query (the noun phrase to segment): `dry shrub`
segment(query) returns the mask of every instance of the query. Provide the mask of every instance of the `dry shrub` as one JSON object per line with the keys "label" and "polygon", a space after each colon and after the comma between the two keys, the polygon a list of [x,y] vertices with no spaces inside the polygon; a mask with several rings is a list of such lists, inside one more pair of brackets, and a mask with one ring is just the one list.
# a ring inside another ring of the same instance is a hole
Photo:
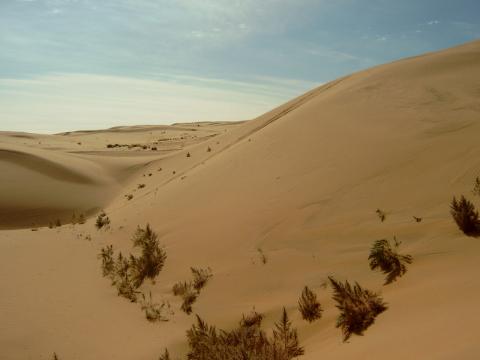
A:
{"label": "dry shrub", "polygon": [[454,197],[451,203],[450,208],[450,212],[455,221],[458,226],[466,235],[471,236],[478,236],[480,233],[480,222],[478,213],[475,209],[473,203],[468,200],[462,195],[459,201]]}
{"label": "dry shrub", "polygon": [[311,322],[321,318],[322,312],[321,304],[318,302],[316,294],[306,285],[303,290],[300,298],[298,302],[298,306],[304,320]]}
{"label": "dry shrub", "polygon": [[205,287],[210,278],[213,276],[212,272],[210,268],[205,269],[195,268],[192,267],[191,270],[193,277],[193,288],[198,291],[199,291],[204,287]]}
{"label": "dry shrub", "polygon": [[356,282],[352,287],[347,280],[344,284],[335,280],[333,277],[329,277],[330,282],[334,290],[333,300],[337,303],[336,307],[340,310],[340,314],[337,319],[336,327],[341,328],[343,335],[343,340],[347,341],[352,334],[362,335],[366,329],[374,323],[376,316],[385,311],[387,307],[382,298],[375,293],[363,288]]}
{"label": "dry shrub", "polygon": [[385,285],[389,284],[396,280],[399,277],[403,276],[407,271],[407,264],[412,264],[413,259],[411,255],[400,255],[397,251],[401,243],[397,241],[395,237],[393,246],[385,239],[375,241],[371,249],[369,257],[370,263],[370,268],[373,270],[380,269],[383,273],[387,274],[385,281]]}
{"label": "dry shrub", "polygon": [[157,303],[153,302],[152,295],[150,291],[148,300],[142,292],[141,308],[145,313],[145,315],[148,321],[152,322],[165,321],[169,321],[169,316],[173,315],[171,308],[170,303],[162,300],[162,303]]}
{"label": "dry shrub", "polygon": [[200,294],[201,290],[205,287],[210,278],[213,276],[210,268],[204,269],[196,268],[192,267],[191,269],[193,280],[188,282],[178,282],[173,286],[172,291],[175,296],[180,296],[182,300],[181,310],[187,314],[191,314],[193,310],[192,307],[195,302]]}
{"label": "dry shrub", "polygon": [[297,331],[293,328],[284,308],[280,321],[276,323],[273,332],[273,336],[268,336],[261,328],[262,316],[256,313],[248,317],[244,316],[237,328],[231,331],[217,330],[214,326],[210,326],[197,315],[197,324],[193,325],[191,329],[187,331],[187,336],[189,348],[188,359],[193,360],[289,360],[305,354],[303,348],[299,346]]}
{"label": "dry shrub", "polygon": [[97,229],[100,229],[106,227],[110,224],[110,220],[109,218],[103,210],[97,217],[95,225],[96,225]]}

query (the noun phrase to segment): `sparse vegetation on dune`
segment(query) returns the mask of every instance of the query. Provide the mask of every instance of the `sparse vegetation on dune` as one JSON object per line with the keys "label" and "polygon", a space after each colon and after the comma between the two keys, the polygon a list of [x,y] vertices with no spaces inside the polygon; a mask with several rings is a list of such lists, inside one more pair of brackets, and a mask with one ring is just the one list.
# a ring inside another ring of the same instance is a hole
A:
{"label": "sparse vegetation on dune", "polygon": [[411,264],[413,260],[412,255],[402,255],[398,253],[398,249],[401,243],[394,237],[393,247],[388,240],[384,239],[375,241],[370,251],[369,260],[370,261],[369,265],[372,270],[380,269],[383,273],[387,274],[385,281],[385,285],[389,284],[396,280],[399,277],[403,276],[407,271],[407,264]]}
{"label": "sparse vegetation on dune", "polygon": [[475,237],[480,235],[480,222],[478,213],[475,208],[472,202],[468,200],[462,195],[458,201],[454,196],[450,205],[450,212],[459,229],[463,231],[466,235]]}
{"label": "sparse vegetation on dune", "polygon": [[357,282],[352,286],[347,280],[343,284],[332,277],[328,277],[334,291],[333,299],[337,304],[336,306],[340,311],[337,321],[336,327],[341,329],[343,334],[343,340],[346,341],[350,338],[352,334],[359,335],[363,335],[364,331],[374,323],[376,317],[387,309],[387,307],[382,298],[377,294],[361,287]]}
{"label": "sparse vegetation on dune", "polygon": [[192,267],[191,269],[193,280],[188,282],[178,282],[173,286],[172,290],[174,295],[182,298],[181,310],[187,314],[191,314],[193,310],[192,307],[195,302],[200,294],[201,290],[205,287],[210,278],[213,276],[210,268],[204,269],[194,268]]}
{"label": "sparse vegetation on dune", "polygon": [[288,360],[296,358],[304,354],[304,350],[299,344],[297,332],[292,325],[284,308],[280,321],[276,323],[273,332],[273,336],[269,336],[261,329],[261,325],[263,318],[260,314],[255,313],[242,319],[236,329],[229,331],[221,330],[217,330],[214,326],[210,326],[197,315],[197,324],[194,324],[191,329],[187,331],[187,336],[189,348],[188,359],[193,360]]}
{"label": "sparse vegetation on dune", "polygon": [[307,286],[305,286],[298,302],[298,306],[299,310],[302,315],[303,319],[309,322],[312,322],[316,320],[321,318],[323,310],[320,303],[318,302],[316,294]]}
{"label": "sparse vegetation on dune", "polygon": [[102,248],[99,256],[102,261],[102,270],[103,276],[111,278],[112,284],[117,287],[118,295],[126,298],[133,302],[137,301],[138,289],[147,278],[153,280],[157,277],[164,265],[167,257],[164,249],[160,245],[156,234],[147,223],[145,229],[138,227],[133,238],[134,247],[139,247],[141,250],[141,255],[136,258],[133,254],[126,258],[120,251],[114,262],[114,251],[112,245]]}
{"label": "sparse vegetation on dune", "polygon": [[97,217],[95,225],[97,229],[100,229],[108,227],[110,223],[110,219],[109,218],[103,210]]}
{"label": "sparse vegetation on dune", "polygon": [[158,303],[153,302],[152,295],[150,291],[149,298],[146,298],[145,294],[142,293],[141,308],[145,313],[146,319],[151,322],[165,321],[169,321],[169,316],[173,315],[173,311],[171,309],[170,303],[165,301]]}
{"label": "sparse vegetation on dune", "polygon": [[379,209],[378,210],[377,208],[376,213],[382,223],[383,222],[386,220],[386,214],[383,210]]}

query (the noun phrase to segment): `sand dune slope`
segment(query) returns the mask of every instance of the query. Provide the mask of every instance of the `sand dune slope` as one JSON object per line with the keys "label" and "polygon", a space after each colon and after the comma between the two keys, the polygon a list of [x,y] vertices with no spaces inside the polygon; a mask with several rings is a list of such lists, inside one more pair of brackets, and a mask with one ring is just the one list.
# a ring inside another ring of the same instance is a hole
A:
{"label": "sand dune slope", "polygon": [[[265,325],[270,327],[285,305],[306,349],[305,359],[430,359],[476,359],[480,350],[476,328],[480,313],[479,240],[463,236],[451,219],[448,206],[453,195],[465,194],[480,206],[480,200],[471,193],[473,181],[480,171],[480,41],[366,70],[324,85],[260,117],[159,156],[151,157],[133,172],[105,209],[113,223],[108,231],[95,231],[92,219],[86,224],[31,232],[23,230],[0,231],[1,256],[9,258],[0,262],[1,283],[7,291],[0,304],[7,326],[0,326],[0,355],[8,359],[46,358],[55,350],[66,359],[155,359],[166,345],[178,358],[186,352],[184,333],[195,320],[179,311],[179,300],[171,295],[171,285],[189,277],[190,266],[211,267],[215,275],[194,306],[194,312],[220,327],[229,327],[253,308],[267,315]],[[131,251],[131,236],[137,226],[149,222],[158,233],[168,253],[167,264],[155,284],[146,284],[141,290],[170,301],[176,313],[169,322],[148,325],[138,307],[116,296],[115,291],[101,276],[95,256],[106,243],[125,252]],[[331,297],[331,289],[324,286],[328,275],[355,281],[382,294],[389,307],[362,337],[352,337],[349,343],[343,343],[340,332],[335,326],[337,311]],[[383,287],[383,276],[369,270],[367,258],[372,241],[395,236],[402,241],[402,249],[415,258],[406,275],[394,283]],[[75,170],[75,163],[43,163],[41,152],[18,155],[19,150],[10,144],[3,166],[16,166],[22,171],[21,161],[28,163],[28,172],[40,163],[43,172],[36,175],[81,186],[92,186],[108,179]],[[299,294],[306,284],[316,291],[325,311],[322,319],[312,324],[304,322],[296,309]],[[35,310],[27,315],[23,309],[31,307],[30,291],[36,292]],[[374,213],[378,207],[387,213],[384,223]],[[5,275],[15,273],[19,256],[23,259],[18,277]],[[267,256],[267,264],[261,262],[258,248]],[[44,286],[39,286],[30,278],[37,275]],[[122,195],[132,193],[131,201]],[[67,259],[74,256],[75,266]],[[415,223],[413,215],[423,219]],[[119,164],[127,157],[118,157]]]}

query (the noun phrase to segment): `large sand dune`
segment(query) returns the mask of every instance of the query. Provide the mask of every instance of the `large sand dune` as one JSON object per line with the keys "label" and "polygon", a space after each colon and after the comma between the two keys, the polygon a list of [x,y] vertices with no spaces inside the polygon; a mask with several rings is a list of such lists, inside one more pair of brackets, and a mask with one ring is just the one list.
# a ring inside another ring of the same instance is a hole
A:
{"label": "large sand dune", "polygon": [[[223,123],[180,124],[169,127],[140,127],[78,132],[48,136],[4,133],[0,135],[1,206],[0,226],[12,229],[0,231],[0,312],[0,357],[7,359],[48,359],[55,350],[64,359],[156,359],[165,346],[179,358],[186,351],[185,332],[195,319],[179,311],[179,300],[171,295],[171,285],[188,277],[190,266],[211,267],[215,275],[194,306],[194,312],[218,326],[228,328],[253,308],[265,314],[267,329],[286,306],[306,351],[305,359],[477,359],[480,348],[477,326],[480,315],[479,240],[462,235],[448,214],[451,196],[464,194],[473,199],[472,184],[480,169],[480,42],[369,69],[327,84],[249,122],[231,124]],[[148,223],[157,231],[169,257],[155,284],[145,284],[141,290],[158,299],[170,300],[175,312],[170,322],[148,324],[138,306],[119,297],[101,273],[97,253],[107,243],[128,253],[136,226]],[[323,286],[328,275],[354,280],[382,294],[389,307],[364,334],[345,343],[335,325],[337,311],[331,298],[331,289]],[[369,270],[367,258],[372,241],[395,236],[415,259],[406,275],[394,283],[383,287],[383,276]],[[304,284],[316,290],[325,312],[323,318],[311,325],[302,320],[295,306]],[[42,227],[58,217],[65,219],[73,212],[91,214],[103,207],[112,221],[110,231],[95,230],[93,217],[83,225],[68,225],[52,229]],[[145,144],[146,148],[106,147],[106,144]],[[379,207],[388,215],[382,224],[374,212]],[[261,248],[269,260],[263,265],[257,250]],[[413,216],[423,217],[421,223],[414,222]],[[21,229],[33,225],[39,230]]]}

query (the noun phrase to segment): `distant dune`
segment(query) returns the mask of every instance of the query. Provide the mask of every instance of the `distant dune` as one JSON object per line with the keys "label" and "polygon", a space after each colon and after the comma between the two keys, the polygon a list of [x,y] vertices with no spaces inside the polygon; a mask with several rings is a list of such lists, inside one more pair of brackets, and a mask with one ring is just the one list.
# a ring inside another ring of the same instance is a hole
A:
{"label": "distant dune", "polygon": [[[172,284],[190,277],[190,266],[213,269],[213,277],[194,305],[194,313],[221,328],[230,328],[253,309],[264,314],[267,330],[278,319],[285,306],[305,348],[305,359],[476,359],[480,350],[476,327],[480,314],[479,240],[460,233],[448,212],[452,196],[466,195],[479,205],[471,190],[475,177],[480,175],[480,41],[447,50],[411,58],[362,71],[321,86],[253,120],[235,123],[196,123],[149,127],[121,127],[99,131],[78,131],[53,136],[0,132],[0,229],[0,252],[1,315],[0,336],[0,359],[49,359],[54,351],[63,359],[156,359],[166,346],[176,359],[186,353],[185,332],[196,319],[180,311],[180,300],[171,293]],[[167,251],[167,261],[155,284],[146,282],[141,291],[170,302],[175,313],[168,322],[148,324],[138,306],[123,299],[102,275],[97,255],[107,243],[127,255],[135,228],[150,223]],[[343,344],[340,330],[334,327],[338,313],[326,282],[328,275],[357,282],[381,294],[389,307],[361,337],[355,336]],[[383,274],[370,271],[367,259],[372,241],[396,236],[414,260],[405,276],[394,283],[383,287]],[[297,300],[305,284],[315,290],[324,309],[323,318],[311,324],[303,321],[297,309]],[[103,208],[111,221],[110,230],[96,230],[94,217]],[[90,219],[83,225],[68,224],[75,212]],[[48,229],[48,224],[59,219],[65,226]],[[378,221],[376,208],[386,213],[385,222]]]}

